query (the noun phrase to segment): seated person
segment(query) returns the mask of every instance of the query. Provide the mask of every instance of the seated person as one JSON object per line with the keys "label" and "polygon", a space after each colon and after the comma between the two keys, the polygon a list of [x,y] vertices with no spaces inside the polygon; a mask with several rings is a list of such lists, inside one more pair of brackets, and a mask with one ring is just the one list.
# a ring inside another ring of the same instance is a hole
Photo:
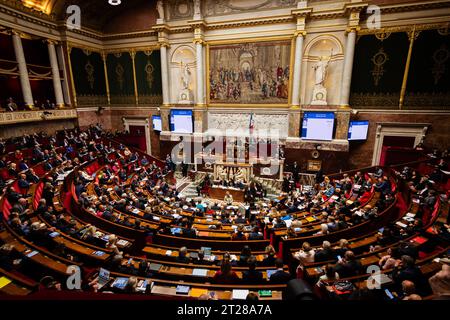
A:
{"label": "seated person", "polygon": [[262,266],[271,266],[275,265],[276,258],[276,254],[275,250],[272,245],[270,245],[265,248],[265,257],[261,263]]}
{"label": "seated person", "polygon": [[28,182],[25,174],[21,174],[19,180],[18,179],[18,184],[19,188],[24,189],[29,189],[30,187],[30,183]]}
{"label": "seated person", "polygon": [[349,251],[346,252],[344,257],[339,260],[336,265],[336,272],[339,274],[340,278],[345,278],[355,276],[361,273],[362,269],[362,267],[361,262],[357,259],[356,258],[353,252],[349,250]]}
{"label": "seated person", "polygon": [[273,284],[284,284],[288,282],[292,277],[291,277],[290,273],[284,271],[283,268],[284,265],[282,260],[280,259],[276,259],[275,264],[277,271],[271,275],[269,281]]}
{"label": "seated person", "polygon": [[232,240],[237,240],[235,241],[243,240],[247,240],[247,237],[245,233],[244,232],[244,225],[240,224],[237,228],[235,233],[233,233],[232,238]]}
{"label": "seated person", "polygon": [[256,260],[255,256],[250,256],[247,261],[248,269],[248,270],[243,272],[243,282],[246,284],[255,284],[262,283],[263,279],[263,276],[261,272],[256,270]]}
{"label": "seated person", "polygon": [[178,253],[178,257],[176,259],[177,262],[182,263],[190,263],[190,259],[191,258],[187,257],[187,248],[185,247],[181,247]]}
{"label": "seated person", "polygon": [[323,241],[322,248],[323,249],[319,250],[315,253],[314,260],[316,262],[326,262],[324,261],[334,260],[335,254],[334,256],[334,251],[331,247],[331,245],[329,241]]}
{"label": "seated person", "polygon": [[232,270],[232,266],[229,259],[225,258],[222,261],[221,265],[220,270],[216,272],[213,278],[213,282],[219,284],[234,284],[238,282],[240,280],[236,273]]}

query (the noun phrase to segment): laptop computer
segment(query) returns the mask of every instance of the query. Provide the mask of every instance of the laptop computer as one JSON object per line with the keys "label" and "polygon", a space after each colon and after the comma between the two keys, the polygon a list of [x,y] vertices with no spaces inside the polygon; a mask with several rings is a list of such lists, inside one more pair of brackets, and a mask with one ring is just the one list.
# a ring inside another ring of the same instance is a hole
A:
{"label": "laptop computer", "polygon": [[107,270],[103,268],[100,268],[99,273],[97,279],[98,285],[98,289],[100,289],[107,284],[110,280],[110,272]]}

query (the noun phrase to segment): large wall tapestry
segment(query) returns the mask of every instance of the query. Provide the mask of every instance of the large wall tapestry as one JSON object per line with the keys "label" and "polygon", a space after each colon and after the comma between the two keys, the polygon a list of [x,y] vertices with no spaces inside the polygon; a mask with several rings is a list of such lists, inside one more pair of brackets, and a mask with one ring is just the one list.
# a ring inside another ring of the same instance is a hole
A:
{"label": "large wall tapestry", "polygon": [[289,99],[290,79],[291,41],[264,42],[218,45],[214,45],[210,46],[209,57],[209,102],[212,104],[287,104]]}
{"label": "large wall tapestry", "polygon": [[111,104],[135,104],[134,85],[132,58],[129,52],[121,52],[117,53],[111,53],[107,55],[108,80],[109,84]]}
{"label": "large wall tapestry", "polygon": [[386,33],[374,35],[365,35],[360,37],[356,45],[351,88],[350,104],[355,107],[374,108],[398,108],[403,77],[405,68],[409,45],[408,36],[406,32],[401,32],[397,33]]}
{"label": "large wall tapestry", "polygon": [[137,51],[135,60],[136,68],[136,75],[139,98],[139,104],[158,104],[162,103],[162,87],[161,74],[160,51],[158,50]]}
{"label": "large wall tapestry", "polygon": [[91,51],[86,49],[72,48],[70,55],[77,99],[77,104],[81,106],[88,106],[103,105],[107,104],[106,87],[105,76],[103,62],[100,53]]}
{"label": "large wall tapestry", "polygon": [[448,109],[450,106],[450,35],[449,30],[444,28],[439,30],[431,30],[421,31],[414,43],[405,99],[405,107],[409,109],[417,108],[421,109],[424,107],[436,109]]}

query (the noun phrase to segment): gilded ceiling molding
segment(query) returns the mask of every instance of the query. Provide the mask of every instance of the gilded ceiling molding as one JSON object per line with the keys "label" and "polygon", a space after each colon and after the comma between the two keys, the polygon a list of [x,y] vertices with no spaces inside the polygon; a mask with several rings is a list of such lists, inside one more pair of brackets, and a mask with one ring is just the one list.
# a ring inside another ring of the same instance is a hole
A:
{"label": "gilded ceiling molding", "polygon": [[386,35],[391,33],[402,32],[410,32],[414,29],[417,31],[432,30],[436,29],[436,30],[448,28],[450,23],[432,23],[430,24],[424,24],[406,25],[402,26],[384,27],[380,29],[362,29],[358,31],[358,36],[365,35]]}

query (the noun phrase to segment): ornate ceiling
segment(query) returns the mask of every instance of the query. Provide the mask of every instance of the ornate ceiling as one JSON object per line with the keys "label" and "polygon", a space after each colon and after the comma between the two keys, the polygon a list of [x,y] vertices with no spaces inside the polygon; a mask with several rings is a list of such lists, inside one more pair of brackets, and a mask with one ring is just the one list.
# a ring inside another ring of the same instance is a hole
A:
{"label": "ornate ceiling", "polygon": [[78,5],[81,10],[81,20],[82,26],[101,31],[104,29],[107,23],[126,11],[135,9],[141,6],[155,8],[156,4],[156,0],[121,0],[121,5],[110,5],[107,0],[23,0],[19,1],[15,0],[0,0],[0,3],[4,3],[12,6],[19,7],[20,3],[24,6],[45,14],[58,21],[65,19],[67,7],[71,5]]}

